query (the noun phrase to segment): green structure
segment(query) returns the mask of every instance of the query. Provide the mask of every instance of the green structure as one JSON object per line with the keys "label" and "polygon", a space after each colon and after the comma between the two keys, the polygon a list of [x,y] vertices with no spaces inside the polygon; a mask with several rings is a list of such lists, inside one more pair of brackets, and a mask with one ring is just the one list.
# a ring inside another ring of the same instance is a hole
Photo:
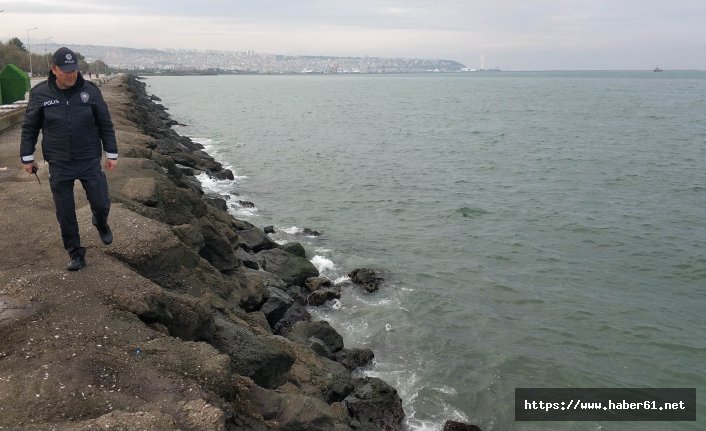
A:
{"label": "green structure", "polygon": [[23,71],[15,65],[8,63],[0,73],[0,98],[1,104],[10,104],[19,100],[23,100],[26,92],[30,89],[30,79],[27,73]]}

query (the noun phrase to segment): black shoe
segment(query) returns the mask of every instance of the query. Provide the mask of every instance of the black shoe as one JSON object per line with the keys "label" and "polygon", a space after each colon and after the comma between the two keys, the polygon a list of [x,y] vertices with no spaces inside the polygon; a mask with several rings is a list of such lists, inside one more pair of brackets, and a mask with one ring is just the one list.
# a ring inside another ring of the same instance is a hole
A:
{"label": "black shoe", "polygon": [[113,240],[113,235],[110,227],[106,224],[103,226],[99,226],[97,219],[94,214],[92,218],[92,223],[97,229],[100,237],[104,245],[110,245]]}
{"label": "black shoe", "polygon": [[110,245],[113,241],[113,235],[111,230],[109,226],[105,225],[104,227],[97,227],[100,237],[104,245]]}
{"label": "black shoe", "polygon": [[72,257],[66,269],[69,271],[78,271],[85,267],[86,266],[86,262],[84,257]]}

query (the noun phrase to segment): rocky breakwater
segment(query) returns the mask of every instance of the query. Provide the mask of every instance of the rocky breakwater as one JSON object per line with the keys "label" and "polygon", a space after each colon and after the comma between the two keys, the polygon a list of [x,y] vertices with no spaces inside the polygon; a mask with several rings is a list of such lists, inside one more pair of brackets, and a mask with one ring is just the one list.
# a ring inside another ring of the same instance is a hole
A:
{"label": "rocky breakwater", "polygon": [[[0,277],[0,297],[16,311],[0,324],[0,429],[57,430],[121,429],[200,430],[399,430],[404,413],[396,390],[378,378],[354,378],[350,372],[372,360],[372,351],[345,348],[340,335],[325,321],[312,321],[306,307],[336,296],[336,292],[308,260],[301,244],[276,245],[259,226],[231,217],[222,198],[205,195],[194,175],[203,172],[215,178],[232,178],[232,173],[211,158],[200,145],[171,131],[172,121],[162,106],[154,103],[139,80],[123,76],[102,87],[113,113],[121,154],[118,170],[109,174],[115,244],[102,247],[95,237],[89,241],[89,267],[75,275],[50,267],[23,269],[9,261]],[[90,236],[90,210],[85,205],[78,210],[81,231]],[[21,177],[22,188],[41,187]],[[32,240],[17,233],[16,241]],[[49,200],[43,203],[45,212],[51,208]],[[50,235],[46,227],[35,234]],[[55,239],[46,247],[59,247]]]}

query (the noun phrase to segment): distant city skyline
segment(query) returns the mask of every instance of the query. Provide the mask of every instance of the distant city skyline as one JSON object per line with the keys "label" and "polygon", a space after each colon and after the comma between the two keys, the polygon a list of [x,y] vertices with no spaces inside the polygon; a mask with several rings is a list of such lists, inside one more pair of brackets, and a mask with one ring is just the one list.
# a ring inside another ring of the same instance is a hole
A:
{"label": "distant city skyline", "polygon": [[56,2],[41,0],[3,0],[0,7],[0,41],[18,37],[26,44],[29,38],[33,52],[43,53],[44,43],[88,44],[137,48],[245,51],[297,56],[361,56],[400,58],[421,58],[455,60],[471,68],[479,68],[482,55],[488,68],[498,67],[505,70],[591,70],[650,69],[658,65],[664,69],[706,69],[706,2],[694,0],[667,2],[660,0],[563,0],[504,1],[490,0],[301,0],[290,2],[273,0],[247,1],[126,0],[112,3],[68,0]]}

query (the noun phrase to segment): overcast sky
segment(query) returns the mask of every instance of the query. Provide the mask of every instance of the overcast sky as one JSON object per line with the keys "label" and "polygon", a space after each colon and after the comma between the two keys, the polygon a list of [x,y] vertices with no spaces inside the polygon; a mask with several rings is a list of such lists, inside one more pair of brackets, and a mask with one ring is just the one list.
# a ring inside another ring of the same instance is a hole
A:
{"label": "overcast sky", "polygon": [[706,69],[706,0],[309,0],[110,0],[0,0],[0,39],[5,42],[15,35],[27,43],[27,28],[40,27],[29,32],[32,48],[42,52],[45,37],[54,43],[107,45],[137,48],[167,48],[212,49],[298,55],[370,56],[436,58],[457,60],[469,67],[478,68],[481,54],[485,56],[486,66],[514,70],[579,69],[650,69],[658,65],[664,69]]}

